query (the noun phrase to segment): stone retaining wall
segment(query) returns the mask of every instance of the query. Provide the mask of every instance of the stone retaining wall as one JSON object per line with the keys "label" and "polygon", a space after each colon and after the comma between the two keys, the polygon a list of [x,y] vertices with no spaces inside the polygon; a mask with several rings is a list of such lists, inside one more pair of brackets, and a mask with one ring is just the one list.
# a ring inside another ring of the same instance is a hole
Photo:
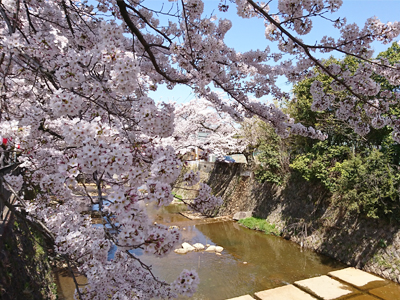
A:
{"label": "stone retaining wall", "polygon": [[238,164],[217,164],[210,174],[203,174],[203,178],[212,187],[215,194],[223,197],[224,204],[218,215],[231,215],[239,211],[253,211],[253,216],[264,218],[271,223],[275,224],[284,237],[316,251],[332,257],[344,263],[379,275],[383,277],[400,283],[400,224],[390,224],[384,221],[371,219],[366,219],[356,215],[351,216],[332,204],[331,197],[322,186],[313,184],[293,175],[285,188],[267,183],[261,184],[256,181],[253,176],[240,176],[246,172],[246,165]]}
{"label": "stone retaining wall", "polygon": [[0,299],[7,300],[14,300],[18,299],[31,300],[53,300],[57,299],[57,288],[54,282],[52,268],[47,253],[47,249],[44,240],[40,233],[30,228],[23,222],[18,222],[12,217],[0,241]]}

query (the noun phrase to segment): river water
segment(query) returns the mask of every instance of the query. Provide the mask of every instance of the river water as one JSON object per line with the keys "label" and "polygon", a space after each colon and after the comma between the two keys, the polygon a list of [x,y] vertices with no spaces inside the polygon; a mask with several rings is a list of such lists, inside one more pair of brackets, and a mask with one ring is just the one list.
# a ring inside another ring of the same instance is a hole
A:
{"label": "river water", "polygon": [[[284,285],[299,280],[326,274],[331,271],[345,267],[346,266],[328,257],[307,250],[303,250],[296,244],[278,237],[247,229],[232,221],[217,222],[211,223],[206,220],[200,220],[192,221],[180,215],[178,211],[185,210],[184,206],[178,205],[172,205],[158,209],[152,208],[148,209],[154,220],[159,223],[179,226],[182,234],[182,242],[208,244],[222,246],[224,249],[220,256],[214,253],[200,252],[190,252],[186,254],[177,254],[173,252],[163,258],[156,258],[145,254],[139,250],[134,252],[146,263],[153,265],[153,272],[162,279],[172,282],[178,276],[183,269],[196,269],[201,281],[197,292],[191,299],[221,300],[248,294]],[[71,278],[59,276],[59,287],[65,299],[72,299],[73,288]]]}

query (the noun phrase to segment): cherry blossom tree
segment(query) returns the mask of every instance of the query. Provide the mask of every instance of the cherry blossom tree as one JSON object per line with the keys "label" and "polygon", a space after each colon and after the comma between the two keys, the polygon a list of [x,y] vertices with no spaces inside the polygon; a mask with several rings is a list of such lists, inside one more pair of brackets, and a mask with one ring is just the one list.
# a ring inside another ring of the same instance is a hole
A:
{"label": "cherry blossom tree", "polygon": [[171,146],[182,155],[196,148],[202,149],[205,159],[208,154],[213,154],[220,157],[233,152],[242,152],[245,147],[245,142],[239,138],[239,127],[237,122],[227,113],[216,110],[211,103],[203,99],[196,99],[187,103],[177,106],[175,112],[175,121],[176,123],[175,130],[169,138],[163,139],[163,142]]}
{"label": "cherry blossom tree", "polygon": [[[383,58],[372,60],[371,42],[391,43],[400,33],[399,22],[384,24],[375,18],[368,19],[363,29],[347,23],[344,17],[330,22],[341,32],[338,39],[326,36],[310,46],[300,38],[311,31],[313,18],[327,18],[341,7],[342,0],[279,0],[276,11],[270,11],[269,4],[245,0],[219,3],[220,11],[225,12],[233,5],[241,18],[261,18],[265,23],[265,35],[268,40],[277,43],[280,53],[273,53],[268,49],[239,53],[225,44],[224,37],[233,24],[230,20],[203,15],[204,3],[200,0],[183,0],[167,3],[159,9],[151,8],[146,1],[126,0],[102,0],[95,2],[72,0],[2,0],[0,6],[0,65],[1,81],[0,110],[0,136],[7,138],[6,152],[18,152],[19,165],[24,171],[20,176],[7,176],[1,180],[19,199],[18,209],[8,204],[17,216],[24,217],[41,230],[70,267],[75,267],[87,277],[88,285],[77,287],[76,299],[130,299],[173,298],[179,294],[192,296],[199,279],[195,271],[184,270],[173,283],[167,283],[156,277],[149,267],[129,250],[140,248],[157,256],[167,255],[179,240],[179,232],[149,221],[142,201],[165,205],[171,201],[171,185],[180,173],[182,162],[178,152],[192,146],[190,139],[194,132],[190,124],[202,125],[212,134],[208,148],[222,153],[234,147],[231,120],[238,121],[255,116],[273,126],[278,134],[284,137],[294,133],[324,140],[323,133],[296,123],[274,105],[256,100],[268,94],[278,100],[290,97],[277,84],[277,77],[285,76],[289,82],[296,82],[312,75],[311,68],[316,67],[333,78],[331,90],[346,91],[349,97],[338,99],[316,80],[312,87],[315,110],[335,109],[337,117],[352,126],[357,133],[366,134],[371,126],[377,128],[388,126],[392,128],[394,141],[400,142],[400,120],[389,108],[398,106],[400,93],[383,91],[371,77],[375,74],[384,77],[393,85],[399,85],[400,76],[399,65],[393,64]],[[166,103],[157,104],[147,94],[163,84],[171,88],[177,85],[190,86],[197,97],[208,101],[218,112],[220,120],[216,123],[208,116],[203,103],[199,112],[196,101],[180,109]],[[360,60],[359,68],[353,73],[334,64],[325,66],[315,54],[335,52],[353,56]],[[93,227],[91,217],[79,213],[77,191],[92,203],[97,204],[106,227]],[[204,186],[195,201],[200,209],[208,209],[221,200],[212,196],[208,187]],[[92,196],[84,184],[77,184],[78,174],[90,175],[96,184],[98,195]],[[106,258],[112,244],[119,247],[112,261]],[[106,199],[102,196],[105,183],[113,188]],[[196,182],[196,175],[188,174],[185,178],[190,186]],[[217,137],[225,132],[229,139]],[[23,187],[27,193],[19,193]]]}

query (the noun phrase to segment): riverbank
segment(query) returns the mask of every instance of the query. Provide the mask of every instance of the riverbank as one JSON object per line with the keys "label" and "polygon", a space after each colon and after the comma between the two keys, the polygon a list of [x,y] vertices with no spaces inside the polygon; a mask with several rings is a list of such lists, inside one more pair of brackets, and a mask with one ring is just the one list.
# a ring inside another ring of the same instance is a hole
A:
{"label": "riverbank", "polygon": [[[292,176],[284,188],[268,183],[260,184],[251,176],[240,176],[249,173],[244,164],[216,164],[212,172],[208,173],[203,172],[200,177],[212,187],[214,194],[220,196],[224,199],[224,203],[219,212],[218,216],[231,216],[238,211],[253,211],[253,216],[265,219],[276,227],[284,238],[295,242],[307,248],[334,258],[348,265],[371,272],[390,280],[400,283],[400,227],[398,223],[391,223],[381,220],[367,218],[354,214],[348,214],[335,204],[323,188],[298,177]],[[196,193],[192,191],[183,195],[188,198]]]}
{"label": "riverbank", "polygon": [[47,248],[44,240],[40,233],[31,228],[24,223],[16,221],[12,216],[9,223],[4,230],[3,236],[0,240],[0,276],[0,299],[7,300],[23,299],[30,300],[42,299],[51,300],[57,299],[57,288],[54,280],[51,262],[47,253]]}

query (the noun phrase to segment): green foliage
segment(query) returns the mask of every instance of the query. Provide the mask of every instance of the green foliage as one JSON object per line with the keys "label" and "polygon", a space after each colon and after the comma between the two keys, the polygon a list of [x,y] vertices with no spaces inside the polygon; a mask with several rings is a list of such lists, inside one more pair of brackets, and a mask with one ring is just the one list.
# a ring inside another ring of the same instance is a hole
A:
{"label": "green foliage", "polygon": [[[311,105],[313,101],[310,89],[312,83],[316,80],[320,81],[323,85],[324,91],[335,96],[337,101],[341,101],[352,96],[346,91],[333,91],[331,87],[332,78],[316,69],[313,69],[316,76],[304,79],[293,87],[294,98],[286,102],[286,112],[290,114],[295,120],[307,126],[311,126],[328,134],[328,142],[332,145],[342,145],[344,144],[358,148],[363,148],[372,146],[380,146],[388,136],[390,136],[392,130],[386,127],[379,129],[372,128],[369,134],[364,138],[356,135],[350,127],[343,122],[336,119],[334,111],[335,104],[330,108],[324,111],[311,111]],[[334,63],[341,66],[342,70],[354,73],[362,62],[354,57],[348,56],[341,60],[333,58],[323,61],[326,66],[330,65]],[[377,58],[386,59],[391,65],[400,61],[400,47],[397,43],[393,43],[393,45],[385,51],[379,54]],[[296,142],[293,146],[293,151],[297,153],[304,151],[306,152],[318,141],[298,136]],[[371,77],[381,85],[381,90],[400,91],[400,87],[391,85],[386,78],[376,75]],[[400,116],[400,107],[394,108],[389,109],[392,114]],[[397,153],[400,157],[400,152]]]}
{"label": "green foliage", "polygon": [[274,183],[279,185],[283,184],[288,173],[288,155],[285,149],[285,145],[281,138],[278,136],[270,126],[264,126],[264,139],[260,141],[258,148],[258,154],[257,158],[260,164],[254,171],[256,179],[261,183],[266,182]]}
{"label": "green foliage", "polygon": [[290,165],[293,170],[297,171],[307,180],[317,180],[323,183],[328,190],[333,191],[334,187],[335,174],[332,174],[332,169],[336,164],[336,163],[344,160],[351,155],[351,149],[347,146],[330,146],[327,141],[319,142],[313,146],[311,150],[307,153],[297,156]]}
{"label": "green foliage", "polygon": [[391,157],[383,154],[380,150],[375,149],[357,154],[353,154],[349,146],[333,146],[327,147],[327,142],[320,142],[313,147],[313,151],[296,157],[291,166],[294,170],[298,172],[307,180],[313,180],[321,182],[332,193],[338,204],[346,207],[348,211],[355,211],[372,218],[383,217],[391,215],[399,210],[400,177],[397,166],[390,164]]}
{"label": "green foliage", "polygon": [[257,218],[253,217],[249,217],[249,218],[242,219],[238,221],[240,224],[248,228],[265,232],[266,234],[270,234],[279,235],[280,233],[275,227],[275,225],[269,223],[264,219]]}
{"label": "green foliage", "polygon": [[[306,126],[311,126],[328,134],[328,143],[335,145],[341,144],[344,142],[348,143],[360,139],[357,135],[353,133],[353,130],[343,123],[337,120],[335,116],[334,110],[330,109],[323,111],[312,111],[311,107],[313,100],[310,90],[312,84],[316,79],[322,83],[325,92],[334,95],[337,99],[342,99],[348,96],[347,92],[339,91],[332,91],[331,84],[333,79],[329,76],[315,68],[314,72],[316,76],[302,80],[293,87],[294,98],[286,102],[286,111],[291,117],[295,119],[295,122],[299,122]],[[357,60],[352,57],[346,57],[342,62],[332,57],[323,63],[327,66],[333,64],[340,65],[342,69],[354,73],[357,68],[358,64]],[[307,151],[318,141],[303,137],[297,137],[293,147],[295,152]]]}
{"label": "green foliage", "polygon": [[[295,121],[322,131],[330,136],[323,142],[304,137],[293,137],[283,143],[267,125],[262,128],[264,132],[263,138],[258,143],[259,159],[261,166],[255,172],[256,178],[260,181],[284,185],[291,171],[297,172],[305,179],[323,185],[332,196],[332,201],[343,207],[349,212],[356,212],[372,218],[381,218],[394,219],[400,212],[400,166],[400,145],[394,142],[391,136],[391,129],[387,127],[378,130],[372,128],[369,134],[363,137],[356,135],[350,127],[343,122],[336,119],[334,110],[335,106],[334,101],[326,111],[312,111],[311,106],[313,101],[310,88],[315,79],[322,82],[324,91],[335,96],[337,101],[341,101],[351,96],[346,90],[342,91],[332,90],[331,85],[333,79],[314,68],[314,76],[303,80],[293,87],[294,98],[285,103],[285,112],[291,115]],[[342,60],[331,58],[323,62],[327,66],[334,63],[340,65],[342,70],[354,73],[363,62],[355,57],[346,57]],[[399,43],[394,43],[388,50],[379,54],[377,58],[393,65],[400,62],[400,47]],[[381,91],[400,92],[400,86],[392,86],[386,78],[374,74],[372,78],[381,85]],[[390,108],[392,114],[400,116],[400,106]]]}
{"label": "green foliage", "polygon": [[394,166],[389,163],[390,159],[378,150],[373,150],[369,153],[357,155],[348,160],[336,164],[332,171],[340,174],[335,181],[335,193],[342,203],[345,203],[348,209],[357,211],[358,213],[362,213],[369,217],[375,218],[387,216],[399,211],[400,205],[399,197],[400,187],[400,177],[397,166]]}
{"label": "green foliage", "polygon": [[[377,57],[379,59],[386,59],[389,64],[393,65],[396,63],[400,62],[400,45],[396,42],[395,42],[385,51],[380,53]],[[375,74],[374,79],[375,81],[380,83],[381,87],[381,89],[386,90],[397,90],[399,89],[398,85],[397,87],[392,85],[383,77],[376,75]]]}
{"label": "green foliage", "polygon": [[[287,111],[298,121],[328,133],[329,137],[326,141],[320,142],[301,137],[297,138],[291,147],[292,158],[290,167],[301,174],[306,180],[321,182],[333,195],[333,199],[349,211],[354,211],[373,218],[383,217],[388,218],[393,218],[399,210],[399,185],[400,145],[393,142],[390,129],[386,127],[378,130],[374,129],[365,137],[356,136],[349,127],[335,119],[334,113],[331,109],[321,112],[315,112],[311,111],[312,97],[310,91],[310,86],[314,80],[322,81],[325,92],[333,94],[340,100],[348,96],[346,91],[335,92],[330,89],[331,78],[315,70],[316,77],[303,80],[294,87],[295,100],[287,102]],[[357,69],[361,61],[352,57],[347,57],[343,60],[339,61],[332,58],[324,62],[328,65],[334,63],[341,65],[342,70],[347,70],[352,73]],[[387,59],[391,65],[400,61],[400,46],[395,42],[388,50],[379,54],[378,58]],[[373,79],[380,83],[382,90],[398,91],[400,86],[393,86],[384,78],[374,74]],[[395,115],[397,109],[400,114],[400,107],[390,109]]]}
{"label": "green foliage", "polygon": [[388,247],[387,246],[387,244],[385,240],[384,239],[380,239],[378,243],[379,247],[384,248]]}

